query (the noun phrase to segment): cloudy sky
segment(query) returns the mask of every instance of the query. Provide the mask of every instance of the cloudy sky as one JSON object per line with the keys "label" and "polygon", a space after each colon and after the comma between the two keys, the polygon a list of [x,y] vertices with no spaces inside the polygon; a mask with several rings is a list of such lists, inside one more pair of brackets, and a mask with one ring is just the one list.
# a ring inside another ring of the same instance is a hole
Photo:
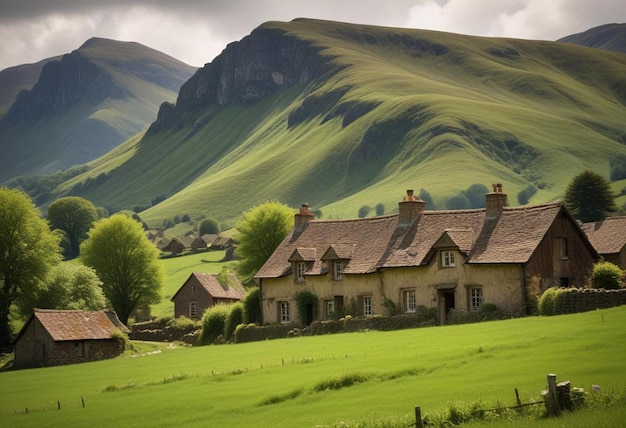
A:
{"label": "cloudy sky", "polygon": [[71,52],[92,36],[128,41],[135,41],[168,54],[191,65],[200,66],[210,61],[223,50],[228,43],[242,38],[263,22],[271,20],[287,21],[300,17],[314,18],[385,26],[427,29],[474,35],[552,40],[607,23],[626,23],[626,8],[622,0],[325,0],[10,0],[0,0],[0,70],[11,66],[34,62],[53,56]]}

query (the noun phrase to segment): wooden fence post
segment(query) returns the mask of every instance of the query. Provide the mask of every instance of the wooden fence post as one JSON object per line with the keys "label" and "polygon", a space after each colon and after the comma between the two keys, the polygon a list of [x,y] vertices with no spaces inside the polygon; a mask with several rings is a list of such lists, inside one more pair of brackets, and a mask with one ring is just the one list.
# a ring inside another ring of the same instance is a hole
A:
{"label": "wooden fence post", "polygon": [[552,416],[557,416],[562,412],[559,405],[557,393],[556,376],[555,374],[548,374],[547,378],[548,382],[548,393],[546,403],[548,414]]}
{"label": "wooden fence post", "polygon": [[416,406],[415,409],[415,413],[416,425],[415,423],[416,428],[423,428],[423,424],[421,414],[421,408],[420,406]]}

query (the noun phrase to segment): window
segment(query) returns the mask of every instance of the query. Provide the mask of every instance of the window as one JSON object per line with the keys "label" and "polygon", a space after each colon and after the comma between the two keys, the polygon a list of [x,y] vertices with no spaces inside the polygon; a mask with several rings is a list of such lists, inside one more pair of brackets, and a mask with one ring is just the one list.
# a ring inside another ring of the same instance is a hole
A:
{"label": "window", "polygon": [[76,356],[80,357],[84,357],[84,342],[80,341],[76,341],[75,344],[75,348]]}
{"label": "window", "polygon": [[191,292],[192,296],[194,293],[195,295],[196,287],[195,285],[191,285]]}
{"label": "window", "polygon": [[478,309],[481,305],[483,301],[483,297],[482,288],[471,288],[470,291],[470,310],[473,311]]}
{"label": "window", "polygon": [[404,312],[411,313],[415,313],[417,305],[416,304],[416,297],[414,288],[409,290],[404,290],[403,293],[403,300]]}
{"label": "window", "polygon": [[189,305],[189,318],[197,318],[198,314],[197,302],[190,302]]}
{"label": "window", "polygon": [[327,319],[331,319],[334,317],[335,309],[335,304],[334,300],[325,300],[324,303],[325,318]]}
{"label": "window", "polygon": [[290,311],[289,302],[284,301],[280,301],[279,304],[279,322],[285,324],[290,322]]}
{"label": "window", "polygon": [[340,280],[342,279],[343,271],[345,265],[345,261],[335,261],[333,264],[333,278],[336,280]]}
{"label": "window", "polygon": [[441,254],[441,266],[444,267],[454,267],[455,265],[455,252],[453,251],[442,251]]}
{"label": "window", "polygon": [[562,287],[569,287],[569,278],[567,277],[560,277],[559,280],[559,286]]}
{"label": "window", "polygon": [[370,296],[363,296],[362,300],[363,308],[363,314],[364,316],[368,316],[373,315],[372,301],[372,297]]}
{"label": "window", "polygon": [[304,281],[304,274],[306,271],[306,266],[305,262],[295,262],[295,280],[298,281]]}

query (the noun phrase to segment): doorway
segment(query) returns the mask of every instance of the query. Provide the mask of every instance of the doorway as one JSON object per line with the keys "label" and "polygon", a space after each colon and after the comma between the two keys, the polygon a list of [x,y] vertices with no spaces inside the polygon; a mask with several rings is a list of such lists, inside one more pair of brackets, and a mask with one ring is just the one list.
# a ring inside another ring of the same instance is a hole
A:
{"label": "doorway", "polygon": [[447,289],[443,290],[439,290],[439,324],[443,325],[447,324],[448,317],[451,310],[455,309],[455,294],[454,289]]}

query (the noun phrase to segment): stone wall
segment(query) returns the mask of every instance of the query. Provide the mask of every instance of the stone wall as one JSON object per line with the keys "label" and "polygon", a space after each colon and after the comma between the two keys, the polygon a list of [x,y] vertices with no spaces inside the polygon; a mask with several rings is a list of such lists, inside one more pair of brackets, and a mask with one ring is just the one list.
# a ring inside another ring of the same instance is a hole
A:
{"label": "stone wall", "polygon": [[163,323],[155,321],[149,321],[147,322],[137,323],[132,325],[130,338],[133,340],[137,340],[163,342],[174,342],[176,341],[191,344],[196,344],[200,331],[199,327],[194,326],[184,327],[186,328],[164,325]]}
{"label": "stone wall", "polygon": [[561,290],[556,299],[554,310],[554,314],[566,314],[590,311],[598,309],[603,309],[622,305],[626,305],[626,289],[613,290],[578,288]]}

